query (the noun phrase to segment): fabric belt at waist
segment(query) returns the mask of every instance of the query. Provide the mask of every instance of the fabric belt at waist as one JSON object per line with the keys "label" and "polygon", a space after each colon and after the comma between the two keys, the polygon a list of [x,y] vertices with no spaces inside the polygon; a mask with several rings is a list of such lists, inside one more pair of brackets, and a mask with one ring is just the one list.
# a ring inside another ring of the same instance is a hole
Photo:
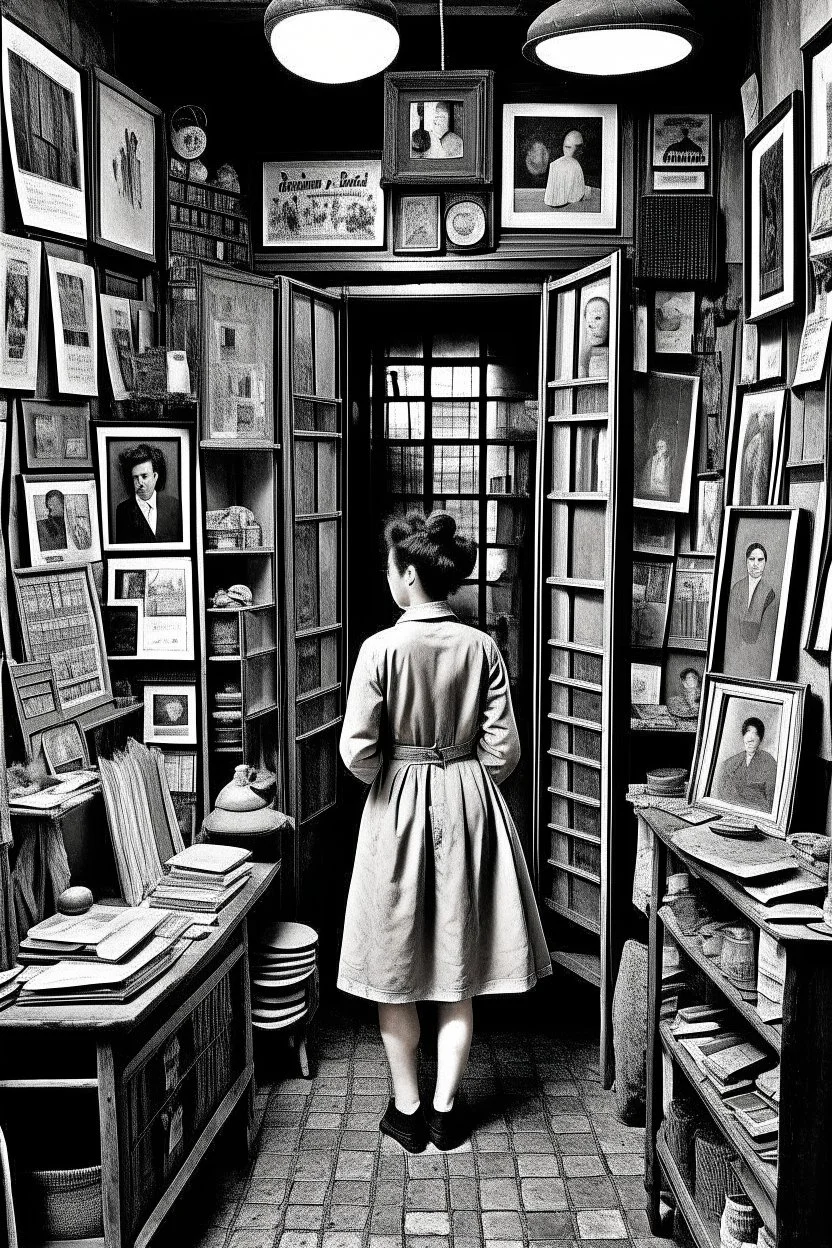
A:
{"label": "fabric belt at waist", "polygon": [[476,757],[476,737],[468,741],[449,746],[420,746],[393,741],[385,756],[390,760],[408,762],[418,764],[430,764],[444,766]]}

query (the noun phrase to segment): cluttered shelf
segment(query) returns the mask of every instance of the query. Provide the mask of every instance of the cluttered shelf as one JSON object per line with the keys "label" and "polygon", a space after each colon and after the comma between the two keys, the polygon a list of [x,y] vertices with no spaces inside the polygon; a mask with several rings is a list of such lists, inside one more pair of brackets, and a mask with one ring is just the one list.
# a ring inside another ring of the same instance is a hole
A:
{"label": "cluttered shelf", "polygon": [[677,1203],[697,1248],[721,1248],[721,1236],[719,1223],[708,1217],[698,1206],[692,1193],[685,1182],[664,1138],[663,1129],[659,1133],[656,1143],[657,1156],[671,1192]]}

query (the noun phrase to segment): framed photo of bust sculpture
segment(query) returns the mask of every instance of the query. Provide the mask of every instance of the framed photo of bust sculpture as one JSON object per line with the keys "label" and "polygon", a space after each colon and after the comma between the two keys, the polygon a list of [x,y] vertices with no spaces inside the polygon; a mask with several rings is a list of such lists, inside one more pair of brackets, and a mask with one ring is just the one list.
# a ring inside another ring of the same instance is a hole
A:
{"label": "framed photo of bust sculpture", "polygon": [[386,184],[440,186],[462,184],[488,184],[492,178],[493,122],[493,71],[460,70],[456,71],[419,71],[386,73],[384,83],[385,104],[383,156],[383,179]]}
{"label": "framed photo of bust sculpture", "polygon": [[649,372],[644,383],[635,388],[633,398],[634,505],[639,508],[676,513],[687,513],[690,501],[693,454],[696,432],[700,377],[657,372]]}
{"label": "framed photo of bust sculpture", "polygon": [[756,682],[751,679],[730,678],[707,671],[702,692],[702,711],[688,793],[688,802],[751,821],[771,835],[786,837],[792,811],[801,745],[806,686],[783,682]]}
{"label": "framed photo of bust sculpture", "polygon": [[98,459],[102,493],[103,546],[106,552],[137,552],[144,548],[169,551],[189,550],[191,535],[190,460],[190,433],[188,429],[168,426],[134,426],[116,423],[97,427]]}
{"label": "framed photo of bust sculpture", "polygon": [[790,601],[802,601],[798,587],[792,583],[801,518],[801,509],[784,507],[727,508],[722,529],[709,651],[708,668],[724,675],[760,680],[775,680],[779,672],[787,626]]}
{"label": "framed photo of bust sculpture", "polygon": [[793,92],[774,108],[745,139],[744,162],[744,252],[745,311],[747,321],[757,321],[795,306],[802,288],[804,223],[803,216],[803,137],[801,92]]}

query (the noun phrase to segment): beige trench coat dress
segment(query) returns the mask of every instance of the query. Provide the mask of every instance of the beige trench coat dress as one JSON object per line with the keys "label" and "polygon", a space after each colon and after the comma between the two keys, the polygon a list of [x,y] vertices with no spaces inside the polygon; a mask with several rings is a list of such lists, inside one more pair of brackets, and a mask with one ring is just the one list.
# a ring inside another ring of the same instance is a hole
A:
{"label": "beige trench coat dress", "polygon": [[346,914],[337,985],[346,992],[379,1002],[456,1001],[483,994],[524,992],[552,969],[529,875],[513,822],[498,787],[519,761],[519,744],[505,665],[490,636],[460,622],[445,601],[407,609],[395,626],[370,637],[362,646],[352,678],[340,745],[345,766],[371,787],[363,813]]}

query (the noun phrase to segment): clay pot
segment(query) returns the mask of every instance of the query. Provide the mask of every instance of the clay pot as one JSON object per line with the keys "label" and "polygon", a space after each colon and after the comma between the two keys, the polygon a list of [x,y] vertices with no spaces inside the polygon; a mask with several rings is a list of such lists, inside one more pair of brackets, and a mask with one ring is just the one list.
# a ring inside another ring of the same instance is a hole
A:
{"label": "clay pot", "polygon": [[742,1248],[746,1245],[754,1242],[760,1224],[760,1220],[753,1206],[746,1196],[727,1195],[720,1225],[720,1238],[722,1248]]}
{"label": "clay pot", "polygon": [[751,991],[756,988],[756,960],[752,930],[743,924],[725,928],[720,959],[720,966],[724,975],[739,988]]}

